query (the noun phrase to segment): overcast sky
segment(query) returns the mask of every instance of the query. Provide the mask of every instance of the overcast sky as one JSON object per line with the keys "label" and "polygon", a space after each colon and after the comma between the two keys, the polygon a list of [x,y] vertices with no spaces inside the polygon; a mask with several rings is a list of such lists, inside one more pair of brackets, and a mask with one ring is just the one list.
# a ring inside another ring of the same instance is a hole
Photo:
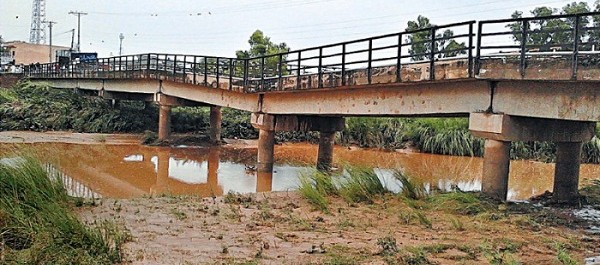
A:
{"label": "overcast sky", "polygon": [[[235,56],[235,51],[248,48],[247,38],[255,29],[261,29],[275,42],[286,42],[293,50],[376,35],[404,31],[408,20],[413,20],[419,15],[428,16],[435,25],[471,20],[480,20],[500,18],[507,18],[516,10],[528,11],[537,6],[549,6],[559,8],[572,1],[542,0],[463,0],[459,1],[437,0],[297,0],[276,1],[272,0],[76,0],[46,0],[46,19],[57,22],[54,27],[53,42],[58,45],[71,46],[71,30],[77,27],[77,16],[69,15],[69,11],[80,11],[90,13],[81,17],[81,50],[87,52],[98,52],[101,57],[118,54],[120,33],[124,33],[123,54],[159,52],[202,55]],[[16,40],[29,40],[32,0],[0,0],[0,33],[5,41]],[[585,1],[592,7],[593,0]]]}

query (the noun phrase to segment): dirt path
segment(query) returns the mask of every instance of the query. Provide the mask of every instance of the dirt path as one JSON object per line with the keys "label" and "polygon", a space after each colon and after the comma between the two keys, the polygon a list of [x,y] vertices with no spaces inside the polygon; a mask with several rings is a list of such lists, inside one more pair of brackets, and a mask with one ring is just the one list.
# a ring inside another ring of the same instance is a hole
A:
{"label": "dirt path", "polygon": [[516,261],[526,264],[559,264],[558,259],[571,259],[582,264],[584,257],[600,256],[600,235],[587,235],[581,230],[543,224],[539,216],[519,214],[484,213],[469,215],[444,212],[426,203],[414,205],[396,196],[389,195],[385,199],[369,205],[358,204],[350,206],[339,198],[333,198],[329,208],[331,213],[316,211],[295,192],[247,195],[228,195],[222,198],[174,197],[144,198],[125,200],[104,200],[100,206],[81,209],[81,215],[90,222],[106,219],[113,219],[125,226],[131,233],[133,240],[125,245],[127,263],[136,264],[490,264],[501,261],[505,262]]}

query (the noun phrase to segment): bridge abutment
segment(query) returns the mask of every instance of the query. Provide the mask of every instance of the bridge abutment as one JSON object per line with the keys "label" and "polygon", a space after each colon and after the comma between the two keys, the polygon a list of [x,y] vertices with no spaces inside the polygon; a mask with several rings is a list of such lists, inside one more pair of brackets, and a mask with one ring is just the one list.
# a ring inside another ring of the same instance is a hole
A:
{"label": "bridge abutment", "polygon": [[553,193],[553,200],[562,203],[574,203],[578,196],[580,158],[582,142],[589,141],[595,134],[595,122],[588,122],[524,117],[487,113],[471,113],[469,121],[469,128],[474,136],[486,138],[483,168],[482,185],[482,193],[497,199],[506,200],[510,162],[510,141],[548,141],[557,143],[556,162]]}

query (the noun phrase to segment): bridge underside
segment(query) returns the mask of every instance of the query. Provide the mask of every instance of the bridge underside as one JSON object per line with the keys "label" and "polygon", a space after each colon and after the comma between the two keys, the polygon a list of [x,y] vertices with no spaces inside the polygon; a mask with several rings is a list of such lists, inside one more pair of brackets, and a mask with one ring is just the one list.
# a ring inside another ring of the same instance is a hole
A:
{"label": "bridge underside", "polygon": [[470,78],[466,79],[412,82],[345,87],[257,93],[249,93],[162,80],[140,79],[63,79],[34,80],[49,82],[52,87],[76,89],[85,93],[112,99],[154,101],[160,105],[159,138],[168,138],[170,129],[170,112],[172,106],[210,106],[211,139],[216,142],[220,141],[221,106],[252,112],[252,124],[259,130],[258,158],[257,169],[261,174],[272,173],[274,136],[274,131],[320,131],[320,137],[317,167],[325,171],[331,167],[335,132],[344,129],[344,117],[357,116],[386,117],[435,117],[462,116],[470,118],[470,130],[477,136],[486,138],[482,189],[485,194],[504,200],[507,194],[510,150],[510,141],[557,141],[557,161],[554,192],[558,200],[572,202],[577,195],[581,143],[592,138],[595,133],[595,122],[600,121],[600,90],[597,82],[582,81],[512,80],[486,80]]}

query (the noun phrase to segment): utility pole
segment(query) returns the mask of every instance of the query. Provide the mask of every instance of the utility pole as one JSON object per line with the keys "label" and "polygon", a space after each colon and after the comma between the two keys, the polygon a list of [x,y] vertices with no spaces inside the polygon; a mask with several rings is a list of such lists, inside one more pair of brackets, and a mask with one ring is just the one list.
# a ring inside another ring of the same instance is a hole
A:
{"label": "utility pole", "polygon": [[80,49],[80,20],[82,15],[88,15],[88,13],[76,11],[70,11],[69,14],[76,15],[78,20],[77,32],[78,30],[77,37],[78,41],[77,42],[77,52],[78,52],[82,51]]}
{"label": "utility pole", "polygon": [[51,63],[53,62],[52,49],[52,31],[53,25],[57,23],[58,22],[50,21],[43,21],[43,23],[47,23],[48,24],[49,32],[49,63]]}
{"label": "utility pole", "polygon": [[120,41],[119,52],[119,56],[123,55],[122,54],[122,43],[124,38],[125,38],[123,33],[120,33],[119,37]]}

